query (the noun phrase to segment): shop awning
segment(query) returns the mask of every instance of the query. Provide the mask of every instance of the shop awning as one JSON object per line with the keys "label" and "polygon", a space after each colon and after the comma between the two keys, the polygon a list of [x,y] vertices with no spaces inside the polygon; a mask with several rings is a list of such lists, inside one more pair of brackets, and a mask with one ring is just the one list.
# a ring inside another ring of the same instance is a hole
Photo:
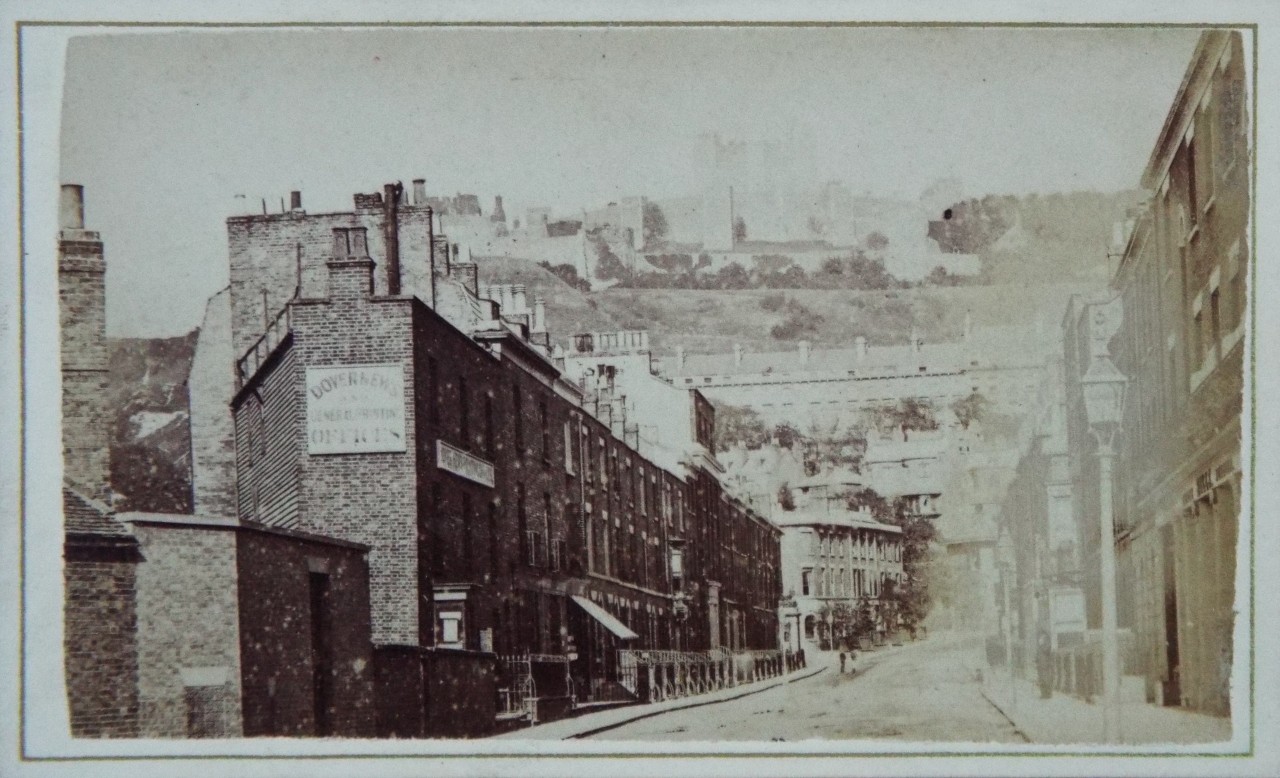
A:
{"label": "shop awning", "polygon": [[619,638],[625,640],[639,638],[638,634],[633,631],[602,607],[584,597],[575,595],[571,598],[590,615],[603,625],[607,629]]}

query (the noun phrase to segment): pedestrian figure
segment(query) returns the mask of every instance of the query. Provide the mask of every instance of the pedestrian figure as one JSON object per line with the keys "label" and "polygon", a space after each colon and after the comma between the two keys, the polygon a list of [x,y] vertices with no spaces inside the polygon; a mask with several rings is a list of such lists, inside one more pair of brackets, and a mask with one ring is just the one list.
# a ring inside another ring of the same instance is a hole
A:
{"label": "pedestrian figure", "polygon": [[1046,633],[1039,633],[1036,661],[1037,676],[1041,699],[1047,699],[1052,697],[1053,683],[1053,660],[1050,636]]}
{"label": "pedestrian figure", "polygon": [[845,673],[846,656],[845,652],[841,651],[839,655],[840,665],[840,672],[841,674]]}

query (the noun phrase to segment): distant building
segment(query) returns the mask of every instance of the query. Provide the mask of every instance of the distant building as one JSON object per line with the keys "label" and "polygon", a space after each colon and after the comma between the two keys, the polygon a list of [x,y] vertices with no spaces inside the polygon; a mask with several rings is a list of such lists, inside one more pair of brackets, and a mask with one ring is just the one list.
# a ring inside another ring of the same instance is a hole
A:
{"label": "distant building", "polygon": [[1249,72],[1239,32],[1209,31],[1202,34],[1142,176],[1142,184],[1152,195],[1130,226],[1113,282],[1124,316],[1110,345],[1117,365],[1129,378],[1123,428],[1118,437],[1116,508],[1121,623],[1134,631],[1137,641],[1136,671],[1146,676],[1149,699],[1222,715],[1229,714],[1235,604],[1236,553],[1242,498],[1241,423],[1249,258],[1250,172],[1253,152],[1249,132]]}
{"label": "distant building", "polygon": [[1032,662],[1041,634],[1048,635],[1054,652],[1079,646],[1085,641],[1087,628],[1084,589],[1086,574],[1083,564],[1081,529],[1074,513],[1072,474],[1067,437],[1062,359],[1051,360],[1050,369],[1037,395],[1037,409],[1025,421],[1019,442],[1016,466],[999,509],[999,525],[1012,544],[1013,586],[1011,596],[1017,640],[1025,662]]}
{"label": "distant building", "polygon": [[900,585],[903,580],[901,527],[875,522],[868,511],[851,511],[844,506],[843,497],[830,501],[824,484],[812,483],[797,497],[795,510],[775,512],[774,523],[782,528],[782,564],[784,597],[790,605],[785,611],[782,633],[784,645],[794,651],[834,646],[833,642],[847,636],[836,634],[832,609],[841,604],[854,613],[865,600],[874,621],[875,632],[881,638],[896,625],[886,623],[880,614],[879,599],[888,580]]}
{"label": "distant building", "polygon": [[847,424],[858,421],[864,411],[912,398],[928,401],[937,413],[946,416],[952,403],[977,391],[1004,413],[1021,413],[1040,380],[1049,343],[1020,327],[996,327],[967,329],[960,341],[928,342],[913,332],[909,344],[888,346],[870,345],[864,336],[853,336],[853,348],[820,349],[803,340],[791,351],[755,352],[736,347],[731,353],[691,354],[681,350],[660,360],[658,373],[677,387],[696,388],[715,402],[750,407],[771,423],[789,422],[802,431],[813,425]]}

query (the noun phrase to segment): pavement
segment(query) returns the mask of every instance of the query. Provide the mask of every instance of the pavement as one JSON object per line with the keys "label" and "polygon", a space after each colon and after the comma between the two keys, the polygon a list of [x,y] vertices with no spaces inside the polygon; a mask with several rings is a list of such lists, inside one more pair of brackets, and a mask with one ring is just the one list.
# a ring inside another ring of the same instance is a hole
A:
{"label": "pavement", "polygon": [[[1038,744],[1105,744],[1102,719],[1102,707],[1057,691],[1048,699],[1040,699],[1038,686],[1023,678],[1011,679],[1009,674],[1001,670],[983,669],[982,695],[1001,711],[1030,742]],[[1227,742],[1233,736],[1230,719],[1127,700],[1120,705],[1120,739],[1122,744],[1143,745]]]}
{"label": "pavement", "polygon": [[922,641],[861,652],[845,674],[839,672],[838,653],[808,651],[810,667],[786,677],[748,686],[651,706],[634,706],[530,728],[506,735],[513,738],[569,737],[633,741],[738,741],[873,740],[1025,743],[1023,738],[1000,712],[982,697],[979,682],[967,663],[980,643],[963,644],[934,637]]}
{"label": "pavement", "polygon": [[830,669],[829,657],[819,655],[805,667],[778,677],[698,695],[639,705],[630,705],[577,716],[519,729],[497,736],[497,738],[535,740],[561,740],[588,737],[640,720],[672,712],[735,700],[809,678]]}

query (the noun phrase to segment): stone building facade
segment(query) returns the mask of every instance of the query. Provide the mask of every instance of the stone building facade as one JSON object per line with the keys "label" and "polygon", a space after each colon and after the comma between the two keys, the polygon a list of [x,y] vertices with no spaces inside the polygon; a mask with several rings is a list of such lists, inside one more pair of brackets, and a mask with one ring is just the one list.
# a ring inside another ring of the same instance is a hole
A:
{"label": "stone building facade", "polygon": [[1247,54],[1239,32],[1209,31],[1202,34],[1141,179],[1151,198],[1134,218],[1112,285],[1123,308],[1123,322],[1111,343],[1117,366],[1130,379],[1118,454],[1116,508],[1121,623],[1135,632],[1140,670],[1147,677],[1148,698],[1217,714],[1228,714],[1235,609],[1236,551],[1242,499],[1241,421],[1248,300],[1251,145]]}
{"label": "stone building facade", "polygon": [[878,639],[896,626],[887,622],[880,612],[880,597],[889,581],[903,583],[902,544],[902,527],[876,522],[867,511],[850,511],[843,506],[843,498],[827,501],[822,486],[811,486],[805,495],[798,498],[795,510],[775,512],[774,522],[782,528],[781,555],[784,594],[792,608],[786,608],[788,623],[781,625],[783,643],[794,652],[833,644],[832,608],[841,602],[856,610],[864,600],[869,606]]}

